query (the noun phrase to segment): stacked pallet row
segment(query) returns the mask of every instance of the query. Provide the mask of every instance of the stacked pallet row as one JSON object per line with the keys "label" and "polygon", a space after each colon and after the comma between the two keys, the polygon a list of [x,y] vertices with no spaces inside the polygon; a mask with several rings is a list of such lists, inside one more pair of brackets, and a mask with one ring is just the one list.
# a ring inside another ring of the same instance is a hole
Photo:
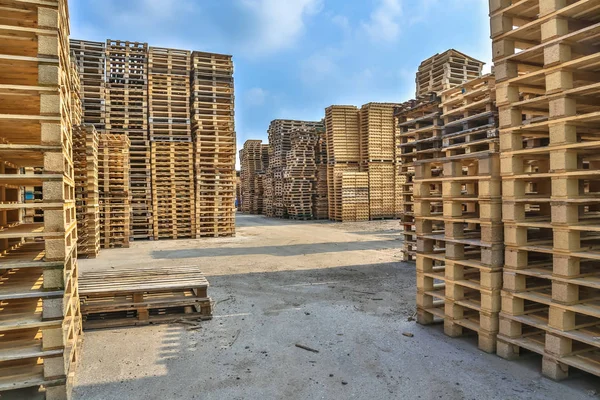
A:
{"label": "stacked pallet row", "polygon": [[303,127],[293,130],[290,135],[291,149],[287,154],[285,168],[283,172],[284,184],[284,203],[289,218],[297,220],[310,220],[314,218],[313,211],[313,201],[314,186],[316,178],[316,172],[315,149],[318,139],[318,135],[315,128],[306,128]]}
{"label": "stacked pallet row", "polygon": [[440,100],[434,93],[429,96],[409,101],[397,107],[394,113],[396,121],[396,140],[397,150],[396,155],[398,162],[399,175],[402,183],[401,190],[397,195],[402,197],[402,209],[399,214],[403,231],[403,247],[401,251],[402,261],[411,261],[416,260],[417,245],[415,219],[415,203],[413,197],[413,189],[415,173],[415,162],[434,159],[441,157],[442,135],[443,121],[441,117]]}
{"label": "stacked pallet row", "polygon": [[233,64],[231,56],[199,52],[193,52],[192,57],[191,85],[192,87],[190,107],[192,116],[192,134],[194,145],[195,171],[196,219],[198,235],[204,237],[230,236],[235,234],[235,191],[236,175],[235,171],[236,141],[234,126],[234,93]]}
{"label": "stacked pallet row", "polygon": [[106,43],[106,72],[107,76],[106,97],[106,130],[112,134],[125,134],[129,139],[131,144],[130,153],[130,166],[131,226],[130,234],[133,239],[148,239],[153,237],[153,226],[151,180],[150,149],[148,134],[148,109],[147,105],[148,87],[147,75],[148,47],[146,43],[112,40],[108,39]]}
{"label": "stacked pallet row", "polygon": [[189,104],[190,62],[191,55],[190,51],[150,47],[148,61],[148,121],[151,152],[151,163],[153,236],[155,240],[164,239],[197,238],[197,231],[195,209],[193,147],[191,140],[191,134]]}
{"label": "stacked pallet row", "polygon": [[98,152],[99,140],[97,131],[93,125],[79,125],[73,127],[73,142],[76,207],[78,226],[78,256],[83,256],[94,259],[98,254],[100,247],[99,191],[98,186]]}
{"label": "stacked pallet row", "polygon": [[242,196],[243,200],[241,211],[247,213],[258,214],[258,180],[257,174],[263,170],[262,161],[262,140],[247,140],[244,144],[243,148],[240,152],[241,156],[240,163],[241,168],[240,173],[242,181]]}
{"label": "stacked pallet row", "polygon": [[600,376],[600,332],[598,251],[600,224],[600,163],[597,154],[600,149],[600,115],[598,74],[600,62],[598,47],[600,4],[597,0],[543,0],[519,1],[494,0],[490,2],[491,22],[500,126],[501,167],[506,250],[498,351],[499,356],[510,358],[517,357],[523,348],[543,355],[542,368],[544,375],[556,379],[566,378],[571,367]]}
{"label": "stacked pallet row", "polygon": [[[360,132],[359,111],[357,107],[333,105],[326,109],[326,138],[328,166],[327,176],[328,186],[329,219],[342,222],[349,221],[368,220],[369,216],[368,197],[368,173],[360,173]],[[366,176],[367,184],[366,205],[362,196],[363,176]],[[356,187],[352,189],[353,182],[362,185],[360,189]],[[347,173],[347,179],[342,178]],[[359,211],[359,207],[365,207]],[[364,214],[366,209],[366,219]]]}
{"label": "stacked pallet row", "polygon": [[417,321],[422,324],[431,324],[437,319],[443,320],[445,333],[452,337],[461,336],[464,330],[477,332],[480,350],[494,353],[498,334],[503,258],[503,238],[500,166],[494,80],[493,76],[487,75],[441,93],[444,125],[442,132],[442,157],[412,161],[415,169],[414,190],[414,210],[417,238]]}
{"label": "stacked pallet row", "polygon": [[265,205],[265,215],[283,218],[288,217],[288,211],[284,203],[284,173],[287,161],[287,155],[291,148],[291,132],[300,129],[305,129],[310,130],[322,128],[322,123],[314,121],[280,120],[273,120],[270,124],[268,131],[269,149],[269,164],[267,170],[267,177],[266,181],[271,187],[265,186],[265,191],[271,195],[268,204]]}
{"label": "stacked pallet row", "polygon": [[325,129],[317,129],[318,139],[315,149],[315,159],[317,171],[316,174],[315,188],[313,196],[313,215],[316,220],[329,219],[328,191],[327,172],[328,165],[326,133]]}
{"label": "stacked pallet row", "polygon": [[381,103],[369,103],[362,106],[360,110],[360,154],[362,170],[368,172],[369,180],[369,214],[371,220],[396,217],[396,196],[395,192],[396,182],[396,168],[394,125],[394,110],[395,104]]}
{"label": "stacked pallet row", "polygon": [[129,247],[130,235],[131,201],[129,189],[129,178],[130,142],[126,135],[105,133],[99,135],[98,168],[98,183],[100,210],[100,248]]}
{"label": "stacked pallet row", "polygon": [[82,120],[83,124],[93,124],[99,133],[103,133],[105,128],[105,63],[106,59],[105,48],[105,43],[79,40],[71,40],[70,43],[71,50],[74,56],[74,60],[81,84],[81,89],[80,93],[83,111]]}
{"label": "stacked pallet row", "polygon": [[[77,229],[72,144],[72,85],[68,36],[69,32],[68,7],[66,0],[28,2],[7,0],[2,3],[3,39],[0,48],[0,203],[0,393],[2,397],[33,398],[41,391],[47,400],[68,398],[78,355],[81,330],[77,272]],[[25,202],[23,190],[27,187],[41,187],[41,201]],[[24,211],[31,208],[43,211],[43,222],[23,221]]]}
{"label": "stacked pallet row", "polygon": [[443,53],[434,55],[420,64],[416,77],[416,98],[424,96],[432,92],[438,93],[444,90],[449,89],[470,80],[480,76],[484,63],[457,51],[453,49],[451,49]]}
{"label": "stacked pallet row", "polygon": [[256,214],[265,214],[266,193],[267,171],[269,163],[269,144],[261,144],[261,170],[256,174],[255,181],[256,194],[253,205],[253,209],[256,210]]}

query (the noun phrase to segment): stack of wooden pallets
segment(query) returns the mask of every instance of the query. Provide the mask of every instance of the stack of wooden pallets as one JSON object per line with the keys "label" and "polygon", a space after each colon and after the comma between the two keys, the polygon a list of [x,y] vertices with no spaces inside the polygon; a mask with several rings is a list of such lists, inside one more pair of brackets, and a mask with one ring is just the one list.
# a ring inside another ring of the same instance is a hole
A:
{"label": "stack of wooden pallets", "polygon": [[362,106],[360,110],[360,148],[361,170],[367,172],[369,176],[369,209],[370,219],[396,218],[396,196],[395,192],[396,182],[396,164],[394,128],[394,108],[398,105],[389,103],[369,103]]}
{"label": "stack of wooden pallets", "polygon": [[93,125],[79,125],[73,127],[73,149],[75,184],[76,211],[78,226],[78,243],[77,248],[78,256],[85,256],[89,258],[95,258],[99,252],[100,246],[99,192],[98,185],[98,151],[99,141],[98,134]]}
{"label": "stack of wooden pallets", "polygon": [[103,133],[105,128],[105,63],[106,59],[105,50],[105,43],[79,40],[70,40],[70,46],[74,59],[81,83],[81,93],[80,93],[83,109],[83,113],[82,122],[86,124],[93,124],[99,133]]}
{"label": "stack of wooden pallets", "polygon": [[286,164],[283,172],[284,184],[284,203],[289,218],[297,220],[310,220],[314,218],[313,211],[313,201],[314,186],[316,178],[316,172],[315,149],[318,139],[316,128],[307,128],[301,127],[293,130],[290,135],[291,149],[286,156]]}
{"label": "stack of wooden pallets", "polygon": [[190,51],[154,47],[150,47],[148,55],[148,120],[151,155],[151,165],[153,236],[154,240],[163,239],[195,238],[197,234],[195,208],[193,147],[191,135],[189,99],[190,91],[190,65],[191,55]]}
{"label": "stack of wooden pallets", "polygon": [[416,98],[424,96],[432,92],[438,93],[444,90],[449,89],[481,75],[481,73],[484,63],[453,49],[451,49],[443,53],[434,55],[421,63],[416,76]]}
{"label": "stack of wooden pallets", "polygon": [[417,297],[418,323],[429,324],[438,319],[443,320],[445,333],[453,337],[462,335],[464,330],[477,332],[481,351],[495,352],[499,319],[503,256],[503,229],[501,217],[501,195],[500,162],[498,146],[497,113],[494,106],[495,92],[493,76],[487,75],[441,93],[444,125],[442,132],[442,153],[439,157],[413,161],[415,170],[414,195],[417,242]]}
{"label": "stack of wooden pallets", "polygon": [[254,214],[262,214],[264,209],[264,174],[261,170],[255,174],[253,187],[255,188],[255,194],[252,203],[252,210]]}
{"label": "stack of wooden pallets", "polygon": [[396,157],[398,161],[401,185],[401,192],[397,194],[402,197],[402,209],[399,214],[403,231],[403,247],[401,254],[404,261],[416,260],[416,235],[414,213],[413,187],[415,170],[414,163],[420,160],[429,160],[439,158],[441,154],[443,121],[441,117],[440,100],[434,93],[425,97],[409,101],[396,108],[394,114],[396,121],[396,142],[397,148]]}
{"label": "stack of wooden pallets", "polygon": [[[347,191],[351,182],[357,182],[354,173],[360,172],[360,134],[359,111],[355,106],[334,105],[326,108],[326,138],[328,166],[327,168],[329,219],[336,221],[352,221],[353,213],[343,213],[342,190],[341,183],[345,181]],[[348,179],[344,181],[341,176],[342,172],[349,172]],[[368,218],[368,203],[367,205],[367,220]]]}
{"label": "stack of wooden pallets", "polygon": [[334,177],[336,187],[339,193],[337,196],[339,203],[336,208],[335,220],[344,222],[349,221],[369,221],[369,181],[368,172],[336,171]]}
{"label": "stack of wooden pallets", "polygon": [[190,89],[190,65],[191,51],[154,47],[150,47],[148,55],[148,117],[149,137],[150,141],[169,142],[191,142],[190,113],[189,105]]}
{"label": "stack of wooden pallets", "polygon": [[280,120],[273,120],[270,124],[268,131],[269,147],[269,162],[266,183],[271,185],[268,189],[265,184],[265,192],[272,195],[265,206],[265,212],[267,216],[273,216],[281,218],[288,218],[288,211],[284,202],[284,173],[287,161],[287,155],[291,148],[291,132],[298,129],[306,129],[310,130],[322,127],[322,123],[314,121]]}
{"label": "stack of wooden pallets", "polygon": [[600,32],[600,2],[592,0],[554,1],[549,0],[511,1],[492,0],[490,4],[491,28],[496,76],[497,105],[499,109],[501,165],[506,250],[498,351],[499,356],[515,358],[523,348],[543,355],[542,372],[553,379],[566,378],[571,367],[600,376],[600,333],[598,248],[600,243],[600,162],[597,155],[600,150],[600,85],[598,77],[600,58],[598,39]]}
{"label": "stack of wooden pallets", "polygon": [[[31,2],[6,0],[2,2],[3,39],[0,51],[0,194],[0,397],[35,398],[41,390],[48,400],[68,398],[78,355],[81,329],[77,274],[77,230],[72,145],[72,102],[70,69],[68,4],[66,0]],[[43,222],[26,222],[21,218],[28,207],[43,211]],[[41,187],[41,201],[25,202],[23,191],[29,187]]]}
{"label": "stack of wooden pallets", "polygon": [[131,143],[130,156],[131,229],[130,234],[133,239],[148,239],[153,237],[152,196],[151,190],[150,147],[148,136],[148,108],[147,104],[148,88],[147,72],[148,62],[148,44],[142,43],[108,39],[106,43],[107,80],[106,95],[106,130],[112,134],[126,134]]}
{"label": "stack of wooden pallets", "polygon": [[99,135],[98,168],[98,177],[100,212],[100,244],[102,248],[129,247],[130,233],[130,216],[129,171],[129,156],[130,142],[126,135],[105,133]]}
{"label": "stack of wooden pallets", "polygon": [[192,133],[194,145],[195,163],[196,222],[199,236],[230,236],[235,234],[235,174],[236,138],[234,127],[234,95],[233,64],[231,56],[199,52],[192,52],[192,87],[190,108],[192,116]]}
{"label": "stack of wooden pallets", "polygon": [[240,173],[242,181],[242,198],[244,199],[241,210],[246,213],[259,214],[258,207],[258,187],[257,174],[263,170],[262,159],[262,140],[247,140],[244,144],[243,148],[240,152],[241,156],[240,163],[241,168]]}
{"label": "stack of wooden pallets", "polygon": [[327,170],[328,166],[327,151],[326,130],[323,128],[317,130],[318,140],[315,149],[315,159],[317,171],[316,174],[315,188],[313,198],[313,215],[315,219],[320,220],[329,218]]}
{"label": "stack of wooden pallets", "polygon": [[87,329],[143,325],[158,323],[167,323],[185,319],[207,320],[212,318],[212,304],[207,292],[209,284],[198,267],[192,266],[125,269],[83,273],[80,279],[81,307],[84,320],[83,325]]}
{"label": "stack of wooden pallets", "polygon": [[155,240],[163,239],[197,238],[197,231],[195,215],[193,147],[192,142],[171,141],[151,141],[151,148],[153,215],[154,220],[153,227]]}

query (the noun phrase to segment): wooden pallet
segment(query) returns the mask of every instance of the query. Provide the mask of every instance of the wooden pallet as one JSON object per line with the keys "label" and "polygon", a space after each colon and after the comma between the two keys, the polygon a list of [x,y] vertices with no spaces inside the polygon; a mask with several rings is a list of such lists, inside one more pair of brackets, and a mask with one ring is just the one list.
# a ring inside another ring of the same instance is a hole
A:
{"label": "wooden pallet", "polygon": [[327,150],[326,133],[325,129],[318,129],[317,132],[319,136],[315,150],[315,158],[317,171],[316,174],[315,188],[312,201],[313,205],[313,215],[316,220],[329,219],[328,185],[327,163],[328,165]]}
{"label": "wooden pallet", "polygon": [[491,28],[496,76],[496,93],[499,110],[501,166],[506,251],[498,355],[507,358],[515,358],[523,348],[543,355],[542,374],[557,380],[566,378],[571,367],[600,376],[600,345],[597,340],[600,318],[594,299],[598,297],[597,272],[600,214],[600,165],[595,154],[600,148],[600,136],[597,129],[600,112],[597,102],[600,86],[596,77],[600,56],[596,44],[600,32],[599,1],[582,0],[563,3],[541,0],[513,3],[490,1]]}
{"label": "wooden pallet", "polygon": [[77,248],[78,256],[93,258],[97,257],[100,247],[100,228],[98,174],[98,153],[99,139],[98,134],[93,125],[80,126],[73,127],[73,149],[76,196],[76,211],[78,226],[78,243]]}
{"label": "wooden pallet", "polygon": [[284,187],[283,199],[287,214],[292,219],[313,219],[313,198],[316,175],[315,147],[318,141],[318,134],[315,128],[303,128],[295,128],[290,134],[291,149],[286,155],[286,165],[283,171]]}
{"label": "wooden pallet", "polygon": [[257,174],[262,173],[264,168],[263,163],[263,146],[261,140],[247,140],[244,144],[243,148],[240,152],[240,167],[241,165],[240,175],[242,182],[242,198],[241,211],[254,214],[260,214],[263,206],[259,207],[259,189],[258,184],[261,183],[257,178]]}
{"label": "wooden pallet", "polygon": [[105,56],[105,43],[71,39],[70,46],[81,84],[81,91],[80,95],[83,109],[82,122],[86,124],[93,124],[99,133],[103,133],[105,128]]}
{"label": "wooden pallet", "polygon": [[443,121],[441,117],[440,98],[432,94],[423,97],[408,101],[395,109],[394,115],[396,122],[396,138],[397,150],[396,155],[399,166],[399,174],[401,178],[401,190],[397,195],[401,196],[402,210],[398,213],[403,231],[403,248],[401,253],[403,261],[411,261],[416,259],[416,234],[414,210],[413,188],[415,171],[414,166],[415,161],[435,159],[441,155]]}
{"label": "wooden pallet", "polygon": [[128,136],[130,143],[129,155],[131,208],[130,227],[129,233],[132,239],[150,239],[154,236],[152,210],[150,146],[148,132],[148,44],[144,43],[107,39],[106,44],[106,129],[113,134],[122,134]]}
{"label": "wooden pallet", "polygon": [[100,213],[100,224],[101,228],[100,239],[101,248],[129,247],[130,236],[131,200],[129,192],[129,163],[130,157],[129,152],[130,144],[127,135],[99,134],[98,175]]}
{"label": "wooden pallet", "polygon": [[2,395],[19,397],[18,390],[41,390],[47,399],[68,398],[70,391],[68,376],[74,374],[81,328],[81,321],[78,304],[76,247],[77,231],[72,143],[72,121],[78,121],[77,98],[77,81],[70,63],[68,5],[66,0],[48,2],[3,1],[3,39],[0,51],[0,97],[0,186],[0,391]]}
{"label": "wooden pallet", "polygon": [[191,142],[159,142],[155,141],[151,143],[152,157],[152,192],[154,240],[166,238],[174,239],[185,238],[196,238],[197,233],[195,211],[193,152],[193,146]]}
{"label": "wooden pallet", "polygon": [[234,128],[234,105],[233,64],[231,56],[194,51],[191,57],[191,100],[192,136],[194,144],[196,187],[196,202],[197,230],[200,237],[230,236],[235,234],[235,178],[236,138]]}
{"label": "wooden pallet", "polygon": [[202,274],[199,267],[192,266],[171,267],[157,267],[83,273],[80,279],[80,287],[81,309],[84,321],[83,325],[85,329],[93,329],[144,325],[156,323],[171,323],[181,319],[199,319],[204,320],[212,318],[212,304],[207,292],[209,284]]}
{"label": "wooden pallet", "polygon": [[424,96],[432,92],[440,93],[442,91],[462,84],[467,81],[477,78],[481,73],[484,63],[454,49],[451,49],[443,53],[434,55],[421,63],[416,74],[416,97]]}

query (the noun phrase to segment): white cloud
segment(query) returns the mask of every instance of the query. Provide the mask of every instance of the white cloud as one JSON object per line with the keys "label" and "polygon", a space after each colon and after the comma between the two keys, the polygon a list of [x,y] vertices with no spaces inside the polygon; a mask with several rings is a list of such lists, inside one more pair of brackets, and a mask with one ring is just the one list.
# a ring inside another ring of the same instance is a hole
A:
{"label": "white cloud", "polygon": [[240,0],[242,5],[248,9],[254,15],[257,20],[256,24],[258,28],[256,36],[251,38],[250,46],[253,54],[266,54],[287,48],[293,45],[303,32],[304,29],[305,17],[319,13],[322,8],[322,0],[295,0],[291,1],[273,0]]}
{"label": "white cloud", "polygon": [[246,104],[250,106],[262,106],[267,98],[268,92],[262,88],[256,87],[247,91],[245,95],[246,100]]}
{"label": "white cloud", "polygon": [[379,0],[379,4],[372,12],[368,22],[363,22],[362,26],[373,41],[382,41],[391,42],[397,39],[400,33],[400,18],[403,14],[403,10],[401,0]]}

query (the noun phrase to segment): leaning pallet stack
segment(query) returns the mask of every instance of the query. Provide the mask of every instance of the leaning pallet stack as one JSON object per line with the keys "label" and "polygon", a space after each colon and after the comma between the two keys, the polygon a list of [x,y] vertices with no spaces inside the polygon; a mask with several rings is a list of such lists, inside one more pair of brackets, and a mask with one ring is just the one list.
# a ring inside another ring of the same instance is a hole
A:
{"label": "leaning pallet stack", "polygon": [[192,89],[191,96],[192,132],[195,158],[196,200],[196,219],[198,235],[204,237],[230,236],[235,234],[235,189],[236,175],[235,171],[236,139],[234,127],[234,93],[233,64],[231,56],[199,52],[192,52]]}
{"label": "leaning pallet stack", "polygon": [[328,194],[327,171],[328,166],[327,151],[326,130],[321,128],[317,130],[318,136],[318,140],[315,149],[315,159],[317,171],[313,199],[313,215],[316,220],[329,219],[328,202]]}
{"label": "leaning pallet stack", "polygon": [[154,47],[150,47],[148,61],[148,121],[151,152],[151,162],[153,237],[156,240],[163,239],[196,238],[197,234],[195,211],[193,148],[191,137],[189,102],[190,62],[190,51]]}
{"label": "leaning pallet stack", "polygon": [[101,228],[100,239],[101,248],[129,247],[130,233],[130,218],[131,210],[129,188],[129,156],[130,142],[126,135],[105,133],[99,135],[98,168],[98,177],[100,212],[100,224]]}
{"label": "leaning pallet stack", "polygon": [[396,108],[395,117],[397,122],[396,137],[397,150],[396,155],[399,165],[399,172],[402,183],[401,191],[398,195],[402,196],[402,209],[400,213],[401,224],[403,228],[403,248],[401,252],[402,260],[407,261],[415,260],[417,247],[414,209],[413,188],[415,172],[414,163],[420,160],[428,160],[440,158],[442,142],[441,138],[443,122],[441,117],[440,100],[434,93],[428,96],[409,101]]}
{"label": "leaning pallet stack", "polygon": [[[336,221],[352,221],[352,214],[343,214],[343,190],[341,183],[345,181],[345,188],[347,192],[351,182],[358,182],[354,173],[360,172],[360,140],[359,109],[354,106],[332,105],[325,110],[326,134],[328,166],[327,178],[328,184],[329,219]],[[345,172],[350,173],[346,182],[341,175]]]}
{"label": "leaning pallet stack", "polygon": [[564,379],[572,367],[600,376],[600,333],[598,248],[600,225],[600,163],[597,154],[600,149],[599,120],[600,111],[598,74],[600,62],[598,47],[600,2],[596,0],[561,1],[555,0],[519,1],[493,0],[490,4],[493,50],[496,74],[497,102],[499,108],[501,164],[506,251],[498,352],[501,357],[510,358],[517,357],[522,348],[543,355],[542,372],[553,379]]}
{"label": "leaning pallet stack", "polygon": [[395,183],[396,171],[394,124],[394,110],[395,104],[387,103],[369,103],[362,106],[360,110],[360,155],[362,167],[362,171],[368,172],[369,180],[369,209],[370,219],[394,218],[396,214]]}
{"label": "leaning pallet stack", "polygon": [[93,124],[99,133],[103,133],[105,128],[105,62],[106,58],[105,49],[105,43],[101,42],[95,42],[71,39],[70,42],[70,47],[73,54],[81,85],[81,90],[80,94],[82,103],[83,111],[82,122],[86,124]]}
{"label": "leaning pallet stack", "polygon": [[287,154],[285,168],[283,172],[284,184],[284,191],[283,198],[287,213],[290,219],[301,220],[309,220],[313,219],[313,206],[312,202],[313,196],[314,184],[316,176],[315,147],[318,139],[318,135],[315,128],[308,128],[303,127],[293,130],[290,135],[291,149]]}
{"label": "leaning pallet stack", "polygon": [[152,195],[151,191],[150,146],[148,138],[147,73],[148,45],[144,43],[114,40],[109,39],[106,43],[106,72],[107,76],[106,97],[106,130],[113,134],[126,134],[131,143],[130,156],[131,229],[130,234],[133,239],[148,239],[153,237]]}
{"label": "leaning pallet stack", "polygon": [[98,186],[98,152],[99,140],[97,131],[93,125],[80,125],[73,127],[73,142],[76,206],[76,212],[78,224],[78,256],[85,256],[89,258],[95,258],[98,254],[100,247],[99,191]]}
{"label": "leaning pallet stack", "polygon": [[417,321],[422,324],[431,324],[437,319],[443,320],[445,333],[452,337],[461,336],[464,330],[477,332],[481,351],[495,352],[499,320],[503,257],[503,229],[501,217],[501,195],[500,162],[498,147],[497,114],[494,103],[495,91],[493,76],[487,75],[441,93],[444,125],[442,132],[442,157],[414,161],[415,172],[414,195],[417,242]]}
{"label": "leaning pallet stack", "polygon": [[443,53],[434,55],[420,64],[416,77],[416,97],[424,96],[432,92],[440,93],[442,91],[454,87],[474,78],[478,77],[481,73],[484,63],[458,51],[451,49]]}
{"label": "leaning pallet stack", "polygon": [[[43,391],[46,399],[68,399],[77,360],[81,330],[77,274],[77,222],[75,216],[75,195],[72,150],[71,95],[68,6],[66,0],[31,2],[6,0],[2,2],[3,35],[0,62],[0,226],[0,267],[1,271],[0,302],[0,393],[3,398],[32,398]],[[43,223],[23,222],[24,209],[31,207],[43,211]],[[42,187],[41,202],[24,202],[23,189],[36,186]],[[42,173],[32,173],[39,167]]]}

